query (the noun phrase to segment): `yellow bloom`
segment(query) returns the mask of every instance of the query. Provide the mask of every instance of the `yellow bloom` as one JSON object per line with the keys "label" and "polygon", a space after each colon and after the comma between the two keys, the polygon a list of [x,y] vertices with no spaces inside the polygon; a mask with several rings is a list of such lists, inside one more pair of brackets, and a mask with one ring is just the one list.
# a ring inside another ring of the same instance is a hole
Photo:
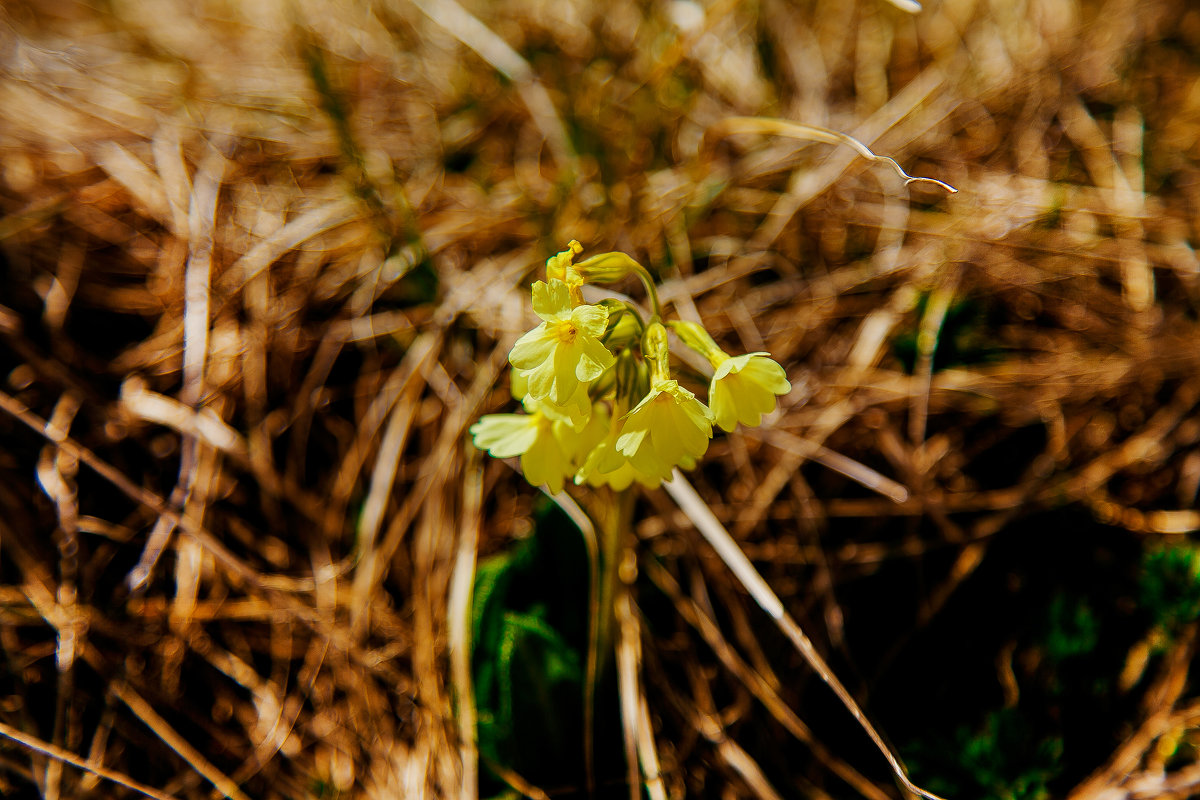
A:
{"label": "yellow bloom", "polygon": [[476,447],[487,451],[496,458],[507,458],[522,455],[531,447],[540,434],[540,420],[538,415],[512,414],[490,414],[482,417],[469,429]]}
{"label": "yellow bloom", "polygon": [[589,449],[575,477],[575,484],[587,483],[593,486],[609,485],[614,490],[621,491],[627,488],[636,480],[649,488],[655,488],[661,483],[662,477],[655,475],[648,475],[635,469],[628,457],[617,450],[616,443],[622,431],[622,425],[619,417],[610,417],[605,409],[598,405],[592,417],[593,423],[603,424],[605,435]]}
{"label": "yellow bloom", "polygon": [[529,483],[536,486],[545,484],[552,493],[561,492],[565,478],[574,474],[576,469],[567,446],[570,437],[575,436],[564,423],[556,422],[543,413],[528,414],[503,414],[485,415],[470,428],[476,448],[488,451],[493,457],[504,458],[519,456],[522,470]]}
{"label": "yellow bloom", "polygon": [[546,263],[546,272],[548,280],[560,280],[564,282],[572,289],[576,289],[584,283],[584,278],[576,268],[573,262],[574,257],[582,252],[583,248],[577,240],[571,240],[568,244],[568,248],[549,258]]}
{"label": "yellow bloom", "polygon": [[709,402],[717,424],[726,431],[732,431],[738,423],[749,426],[759,426],[763,414],[773,411],[776,406],[776,395],[783,395],[790,391],[791,386],[782,367],[765,353],[761,352],[733,357],[728,357],[717,365],[709,390]]}
{"label": "yellow bloom", "polygon": [[515,369],[512,372],[510,384],[513,396],[520,400],[528,413],[540,412],[554,420],[566,423],[575,431],[581,431],[588,423],[592,409],[592,401],[589,396],[587,384],[579,383],[575,392],[567,402],[561,405],[553,403],[549,398],[537,399],[529,395],[528,381],[525,375]]}
{"label": "yellow bloom", "polygon": [[633,467],[643,474],[669,480],[674,467],[681,464],[693,465],[705,452],[712,433],[713,413],[689,391],[679,386],[675,380],[656,380],[647,396],[623,419],[622,434],[617,438],[616,449],[628,458]]}
{"label": "yellow bloom", "polygon": [[532,286],[533,309],[543,321],[539,326],[519,339],[509,354],[509,361],[528,382],[529,395],[537,399],[547,399],[558,407],[567,405],[582,383],[586,384],[593,381],[612,365],[614,357],[599,339],[606,329],[608,310],[600,306],[588,305],[572,306],[569,287],[560,280],[551,279],[548,283],[538,281]]}

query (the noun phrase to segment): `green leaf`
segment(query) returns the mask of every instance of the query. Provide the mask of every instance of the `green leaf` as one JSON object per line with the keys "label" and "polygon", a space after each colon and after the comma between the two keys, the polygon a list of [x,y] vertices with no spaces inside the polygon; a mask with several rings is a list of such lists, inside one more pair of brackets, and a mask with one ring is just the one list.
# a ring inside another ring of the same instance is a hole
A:
{"label": "green leaf", "polygon": [[[472,613],[472,654],[479,749],[484,761],[504,766],[540,787],[583,787],[583,684],[588,632],[587,584],[589,571],[581,534],[556,506],[547,506],[537,515],[534,534],[503,552],[482,560],[477,568]],[[614,754],[607,762],[619,762],[619,736],[596,736],[598,744],[612,738]],[[481,795],[501,793],[501,781],[484,782]],[[614,697],[597,701],[616,709]],[[616,718],[615,710],[601,722]]]}

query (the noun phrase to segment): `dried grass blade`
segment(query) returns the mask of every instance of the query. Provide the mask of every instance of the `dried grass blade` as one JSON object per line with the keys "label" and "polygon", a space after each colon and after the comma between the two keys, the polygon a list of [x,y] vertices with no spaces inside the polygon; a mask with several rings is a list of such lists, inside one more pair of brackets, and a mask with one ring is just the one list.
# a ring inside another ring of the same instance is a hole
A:
{"label": "dried grass blade", "polygon": [[907,776],[899,760],[851,695],[817,651],[809,638],[785,610],[781,601],[706,504],[677,469],[672,480],[664,484],[667,491],[754,599],[772,618],[780,629],[792,642],[796,649],[851,713],[887,761],[899,782],[909,791],[932,800],[943,800],[939,796],[914,784]]}
{"label": "dried grass blade", "polygon": [[618,625],[618,637],[616,645],[616,653],[620,707],[627,772],[627,780],[630,800],[639,800],[641,793],[640,788],[638,751],[640,691],[638,676],[640,657],[639,648],[640,628],[633,612],[628,588],[624,587],[616,599],[614,610]]}
{"label": "dried grass blade", "polygon": [[166,225],[171,225],[172,219],[166,193],[159,177],[142,161],[119,144],[111,141],[101,145],[96,154],[96,160],[101,169],[125,188],[133,197],[137,199],[156,220]]}
{"label": "dried grass blade", "polygon": [[470,627],[473,581],[475,572],[477,544],[481,525],[482,483],[482,468],[478,451],[468,447],[464,472],[463,511],[447,602],[448,628],[448,645],[452,684],[456,700],[459,740],[459,750],[462,772],[459,796],[462,800],[473,800],[478,797],[478,754],[475,739],[476,723],[475,706],[470,667],[471,650]]}
{"label": "dried grass blade", "polygon": [[797,739],[809,746],[817,757],[868,800],[891,800],[888,796],[851,766],[835,756],[814,736],[809,728],[783,700],[766,679],[752,667],[735,651],[711,617],[692,599],[685,596],[672,575],[653,559],[643,559],[643,568],[652,582],[671,599],[683,620],[697,630],[727,670],[740,680],[782,726]]}
{"label": "dried grass blade", "polygon": [[857,461],[817,443],[780,429],[763,430],[751,429],[743,433],[773,445],[794,455],[812,460],[898,503],[905,503],[911,497],[908,488],[902,484]]}
{"label": "dried grass blade", "polygon": [[914,372],[914,391],[910,398],[909,437],[914,447],[920,447],[925,439],[931,387],[934,369],[934,359],[944,323],[955,296],[957,280],[952,276],[945,284],[937,287],[932,291],[920,323],[917,340],[917,360]]}
{"label": "dried grass blade", "polygon": [[206,758],[159,715],[154,710],[149,703],[131,688],[122,682],[115,682],[112,687],[114,694],[123,702],[166,744],[225,796],[231,800],[250,800],[237,785]]}
{"label": "dried grass blade", "polygon": [[164,517],[201,543],[207,552],[230,574],[270,600],[278,610],[287,612],[337,647],[338,651],[360,664],[366,664],[365,657],[359,648],[352,647],[348,639],[326,622],[317,611],[283,591],[273,588],[270,581],[242,561],[209,530],[180,513],[158,494],[135,484],[126,476],[87,448],[72,439],[63,431],[55,429],[11,395],[0,390],[0,409],[31,429],[58,445],[64,452],[86,465],[128,498]]}
{"label": "dried grass blade", "polygon": [[709,736],[716,746],[718,753],[728,766],[739,774],[761,800],[783,800],[781,795],[773,787],[755,760],[738,744],[725,736],[718,730],[715,737]]}
{"label": "dried grass blade", "polygon": [[171,229],[178,237],[188,231],[189,217],[189,198],[192,192],[192,187],[177,130],[169,126],[165,126],[156,133],[152,142],[152,153],[157,171],[163,187],[165,199],[170,211]]}
{"label": "dried grass blade", "polygon": [[601,603],[600,550],[597,532],[592,520],[572,496],[564,491],[550,496],[552,500],[563,510],[580,531],[588,558],[588,649],[586,657],[583,693],[583,729],[582,733],[585,765],[585,778],[589,793],[593,792],[595,784],[594,747],[595,690],[598,677],[598,667],[602,633],[601,616]]}
{"label": "dried grass blade", "polygon": [[257,244],[234,264],[221,278],[223,291],[237,290],[282,256],[302,243],[324,232],[348,223],[361,216],[361,210],[353,198],[345,198],[335,202],[324,203],[285,224]]}
{"label": "dried grass blade", "polygon": [[207,407],[197,411],[180,401],[148,389],[146,383],[140,377],[131,377],[122,384],[120,398],[122,408],[137,419],[171,428],[186,437],[190,437],[219,451],[244,459],[247,453],[247,446],[240,434],[231,427],[212,409]]}
{"label": "dried grass blade", "polygon": [[77,768],[156,800],[175,800],[174,797],[144,785],[118,772],[93,764],[69,752],[0,722],[0,735],[42,755]]}
{"label": "dried grass blade", "polygon": [[639,757],[641,761],[646,784],[646,788],[651,800],[667,800],[666,788],[664,783],[654,738],[654,733],[645,692],[642,692],[640,698],[640,713],[638,731],[638,739]]}
{"label": "dried grass blade", "polygon": [[[67,705],[74,691],[74,663],[86,629],[77,603],[78,543],[78,494],[74,479],[79,464],[52,445],[45,445],[36,468],[39,483],[56,508],[58,523],[56,538],[59,551],[59,580],[56,600],[65,625],[57,629],[56,660],[58,689],[55,704],[52,743],[59,747],[69,738]],[[71,423],[81,404],[80,399],[69,391],[61,395],[55,406],[49,424],[58,430],[69,431]],[[45,767],[43,795],[47,800],[56,800],[60,797],[63,761],[51,759]]]}
{"label": "dried grass blade", "polygon": [[394,405],[384,432],[357,528],[357,544],[362,557],[352,588],[351,630],[356,637],[364,631],[371,605],[368,593],[371,587],[370,578],[375,566],[374,548],[392,492],[398,467],[414,421],[417,398],[415,392],[408,392]]}
{"label": "dried grass blade", "polygon": [[182,401],[190,405],[199,402],[203,395],[204,375],[209,346],[211,291],[211,279],[217,206],[227,162],[218,152],[213,151],[203,164],[192,187],[187,231],[189,251],[184,277],[184,348]]}
{"label": "dried grass blade", "polygon": [[414,0],[414,4],[428,17],[477,54],[508,79],[514,82],[535,123],[545,138],[559,163],[573,174],[578,175],[576,159],[564,126],[547,91],[537,79],[528,62],[502,38],[454,0]]}
{"label": "dried grass blade", "polygon": [[550,800],[550,796],[542,789],[526,780],[518,773],[498,763],[487,760],[488,768],[493,772],[504,782],[522,796],[534,800]]}

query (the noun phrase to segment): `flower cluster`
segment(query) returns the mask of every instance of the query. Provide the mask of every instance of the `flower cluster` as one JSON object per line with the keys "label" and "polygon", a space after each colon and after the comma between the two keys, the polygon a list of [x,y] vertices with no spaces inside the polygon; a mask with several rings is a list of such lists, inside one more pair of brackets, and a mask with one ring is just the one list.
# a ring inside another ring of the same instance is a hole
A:
{"label": "flower cluster", "polygon": [[[521,401],[525,413],[486,415],[471,427],[475,445],[499,458],[518,457],[528,482],[559,493],[567,480],[623,490],[636,481],[650,488],[670,479],[675,467],[691,469],[706,450],[715,425],[730,432],[739,424],[756,427],[790,388],[784,369],[764,352],[732,357],[720,349],[702,326],[687,322],[662,322],[654,283],[644,268],[624,253],[606,253],[574,263],[582,248],[573,240],[567,249],[546,261],[546,279],[532,286],[532,307],[542,322],[518,340],[509,355],[514,396]],[[706,405],[670,375],[668,326],[684,345],[705,357],[714,369]],[[582,302],[582,284],[612,282],[632,274],[643,280],[655,311],[647,322],[634,307],[610,299],[594,305]]]}

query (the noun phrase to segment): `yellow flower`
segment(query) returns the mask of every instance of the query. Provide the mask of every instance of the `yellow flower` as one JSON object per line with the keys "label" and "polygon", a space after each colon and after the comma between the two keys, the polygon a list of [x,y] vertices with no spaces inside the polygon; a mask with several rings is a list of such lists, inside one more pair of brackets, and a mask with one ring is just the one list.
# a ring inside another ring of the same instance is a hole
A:
{"label": "yellow flower", "polygon": [[582,252],[583,248],[577,240],[570,240],[567,250],[562,251],[551,257],[546,262],[546,272],[548,280],[560,280],[564,282],[572,289],[576,289],[584,283],[584,278],[576,268],[573,262],[574,257]]}
{"label": "yellow flower", "polygon": [[485,415],[470,428],[476,447],[489,452],[493,457],[504,458],[519,456],[522,470],[529,483],[536,486],[545,484],[552,493],[562,492],[565,478],[574,474],[576,470],[564,441],[573,436],[568,425],[556,421],[541,413],[527,414],[501,414]]}
{"label": "yellow flower", "polygon": [[572,306],[569,287],[561,281],[552,279],[548,283],[539,281],[532,286],[533,309],[543,321],[539,326],[519,339],[509,354],[509,361],[528,382],[529,395],[539,400],[546,399],[559,407],[568,404],[582,383],[591,383],[613,364],[614,357],[599,339],[606,329],[608,312],[604,307],[591,305]]}
{"label": "yellow flower", "polygon": [[681,464],[689,466],[702,456],[712,435],[713,413],[689,391],[679,386],[676,380],[655,380],[646,397],[623,418],[622,433],[617,439],[616,450],[627,457],[636,470],[648,476],[669,480],[674,467]]}
{"label": "yellow flower", "polygon": [[609,485],[613,490],[622,491],[627,488],[636,480],[649,488],[656,488],[661,482],[661,477],[640,472],[634,468],[628,457],[617,450],[616,443],[622,431],[622,425],[619,417],[610,417],[603,406],[598,405],[592,417],[593,423],[603,424],[606,435],[589,449],[574,479],[576,484],[588,483],[593,486]]}
{"label": "yellow flower", "polygon": [[759,426],[763,414],[773,411],[776,406],[776,395],[783,395],[790,391],[791,386],[782,367],[765,353],[761,352],[727,358],[717,365],[709,390],[709,402],[717,424],[726,431],[732,431],[738,423],[749,426]]}
{"label": "yellow flower", "polygon": [[592,401],[588,393],[588,386],[580,382],[575,392],[567,402],[561,405],[553,403],[549,398],[537,399],[529,395],[528,381],[524,374],[514,368],[510,383],[513,396],[520,400],[528,413],[540,412],[554,420],[566,423],[575,431],[581,431],[588,423],[592,409]]}

